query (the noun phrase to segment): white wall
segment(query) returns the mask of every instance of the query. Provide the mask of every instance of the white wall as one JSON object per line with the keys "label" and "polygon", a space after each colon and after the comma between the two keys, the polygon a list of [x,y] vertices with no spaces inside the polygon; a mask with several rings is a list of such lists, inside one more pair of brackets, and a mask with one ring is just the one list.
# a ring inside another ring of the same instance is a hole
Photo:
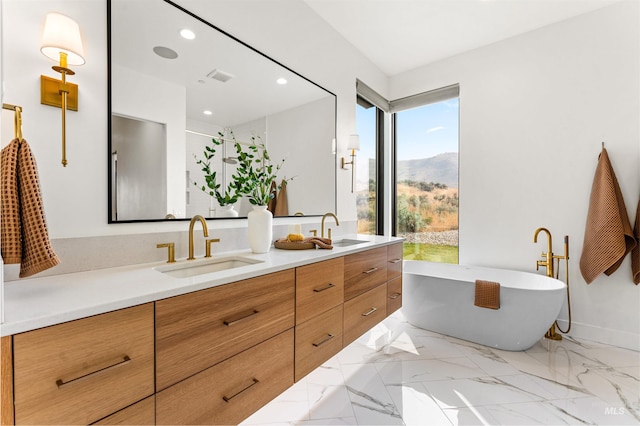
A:
{"label": "white wall", "polygon": [[393,77],[389,82],[392,99],[460,82],[460,262],[535,271],[535,261],[546,248],[545,237],[533,244],[533,234],[537,227],[548,227],[554,236],[554,252],[561,255],[563,235],[570,236],[570,284],[574,335],[640,349],[640,287],[633,285],[629,256],[612,277],[601,276],[588,287],[578,271],[591,187],[597,160],[604,140],[624,196],[629,216],[633,222],[640,192],[640,4],[635,1],[626,1],[558,24]]}
{"label": "white wall", "polygon": [[[51,238],[59,238],[182,230],[184,223],[107,224],[107,85],[106,4],[105,0],[2,0],[3,22],[4,101],[24,106],[24,133],[38,160],[44,202]],[[386,76],[334,31],[303,2],[298,0],[254,1],[218,0],[214,2],[185,1],[179,3],[235,36],[338,95],[337,117],[338,154],[343,155],[349,133],[355,132],[355,80],[357,76],[385,95],[387,88]],[[55,64],[39,52],[40,39],[45,16],[50,10],[65,13],[79,22],[84,43],[86,64],[76,68],[76,73],[68,80],[79,85],[79,111],[67,113],[67,155],[70,164],[64,169],[60,164],[60,109],[39,105],[39,74],[58,75],[50,67]],[[341,220],[356,220],[355,199],[350,192],[349,173],[338,173],[338,201],[337,212]],[[215,227],[236,227],[245,225],[238,221],[217,221]],[[299,44],[291,40],[305,40]]]}

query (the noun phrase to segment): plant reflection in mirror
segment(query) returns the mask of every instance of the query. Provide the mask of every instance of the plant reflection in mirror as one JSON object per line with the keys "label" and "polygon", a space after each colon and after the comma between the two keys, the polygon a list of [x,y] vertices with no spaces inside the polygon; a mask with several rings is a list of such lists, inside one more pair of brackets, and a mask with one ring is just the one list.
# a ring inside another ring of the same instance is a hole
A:
{"label": "plant reflection in mirror", "polygon": [[[238,159],[239,165],[237,171],[240,176],[239,182],[241,182],[244,193],[248,195],[249,201],[252,205],[266,206],[274,196],[274,192],[271,189],[272,183],[276,181],[278,173],[284,163],[285,159],[282,159],[278,164],[273,164],[264,143],[260,137],[252,136],[250,144],[247,151],[238,152]],[[282,189],[281,185],[277,185],[278,190]],[[293,178],[282,180],[285,182]]]}
{"label": "plant reflection in mirror", "polygon": [[[216,199],[220,206],[233,205],[244,195],[243,186],[244,179],[239,176],[238,170],[231,175],[229,183],[221,190],[221,184],[217,182],[217,172],[211,168],[211,159],[215,156],[217,147],[225,143],[226,139],[222,132],[218,132],[219,138],[212,138],[212,145],[206,146],[203,154],[205,159],[200,159],[194,154],[196,164],[201,165],[206,185],[199,186],[197,182],[193,184],[204,192]],[[239,142],[236,141],[233,131],[229,132],[238,156],[242,154],[242,148]]]}

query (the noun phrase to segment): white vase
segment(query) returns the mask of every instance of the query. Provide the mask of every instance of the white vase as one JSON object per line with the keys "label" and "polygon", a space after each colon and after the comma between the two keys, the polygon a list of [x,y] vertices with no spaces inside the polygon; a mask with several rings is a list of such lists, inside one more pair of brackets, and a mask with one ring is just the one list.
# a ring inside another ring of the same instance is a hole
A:
{"label": "white vase", "polygon": [[238,217],[238,213],[239,212],[234,209],[234,205],[224,205],[226,206],[221,206],[217,209],[216,210],[216,217]]}
{"label": "white vase", "polygon": [[267,210],[267,206],[253,206],[253,210],[248,213],[248,231],[249,245],[253,253],[267,253],[271,247],[273,233],[272,228],[273,216],[271,212]]}

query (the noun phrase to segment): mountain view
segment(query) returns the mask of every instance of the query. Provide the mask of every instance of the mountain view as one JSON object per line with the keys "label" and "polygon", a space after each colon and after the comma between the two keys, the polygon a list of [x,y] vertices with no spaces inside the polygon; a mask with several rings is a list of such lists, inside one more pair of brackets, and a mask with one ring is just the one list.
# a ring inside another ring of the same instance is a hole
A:
{"label": "mountain view", "polygon": [[[398,161],[396,173],[397,188],[396,213],[397,235],[405,238],[404,251],[404,259],[442,261],[457,264],[458,228],[458,153],[444,153],[429,158]],[[357,193],[358,223],[358,232],[371,233],[375,231],[375,213],[369,200],[375,199],[375,187],[362,185]],[[371,161],[369,171],[376,170],[374,165]],[[425,246],[428,253],[424,258]],[[370,181],[374,182],[373,176]]]}
{"label": "mountain view", "polygon": [[451,188],[458,188],[458,153],[444,153],[429,158],[410,160],[398,161],[396,173],[398,182],[406,180],[421,182],[431,182],[444,184]]}

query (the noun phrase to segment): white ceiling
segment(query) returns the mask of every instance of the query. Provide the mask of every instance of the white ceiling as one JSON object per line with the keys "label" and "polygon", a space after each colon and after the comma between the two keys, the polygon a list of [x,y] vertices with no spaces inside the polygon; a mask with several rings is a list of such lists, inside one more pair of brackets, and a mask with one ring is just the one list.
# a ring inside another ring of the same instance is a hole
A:
{"label": "white ceiling", "polygon": [[392,76],[432,62],[505,39],[616,3],[621,0],[304,0],[311,8],[386,74]]}

